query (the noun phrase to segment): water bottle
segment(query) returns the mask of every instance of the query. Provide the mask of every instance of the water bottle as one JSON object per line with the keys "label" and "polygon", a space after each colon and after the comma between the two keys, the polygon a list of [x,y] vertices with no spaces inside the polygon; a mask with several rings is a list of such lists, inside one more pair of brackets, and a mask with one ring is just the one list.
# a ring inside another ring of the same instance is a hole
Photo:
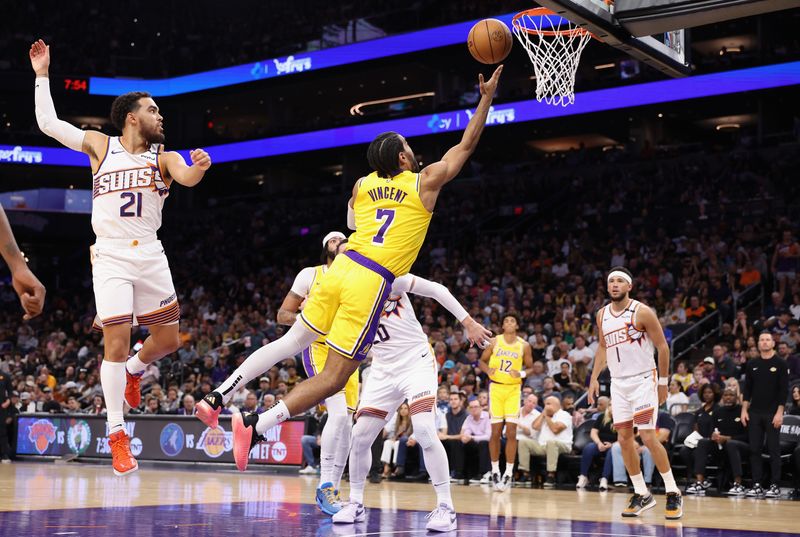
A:
{"label": "water bottle", "polygon": [[[723,449],[723,445],[718,443],[718,449],[721,450]],[[714,432],[718,434],[719,434],[719,432],[718,428],[715,427]]]}

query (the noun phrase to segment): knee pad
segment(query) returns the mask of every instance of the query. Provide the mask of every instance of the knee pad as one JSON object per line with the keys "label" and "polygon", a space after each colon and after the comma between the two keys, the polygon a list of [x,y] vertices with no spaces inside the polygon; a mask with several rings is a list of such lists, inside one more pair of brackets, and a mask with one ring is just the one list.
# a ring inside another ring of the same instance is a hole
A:
{"label": "knee pad", "polygon": [[422,449],[426,449],[434,445],[435,441],[438,437],[433,414],[431,413],[425,413],[412,416],[412,423],[414,431],[414,435],[418,443]]}

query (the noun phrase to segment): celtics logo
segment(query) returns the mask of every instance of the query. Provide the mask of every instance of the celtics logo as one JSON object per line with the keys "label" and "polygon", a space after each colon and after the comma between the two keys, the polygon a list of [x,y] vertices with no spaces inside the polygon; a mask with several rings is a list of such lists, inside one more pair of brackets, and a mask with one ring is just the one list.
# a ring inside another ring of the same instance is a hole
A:
{"label": "celtics logo", "polygon": [[69,429],[67,435],[67,442],[70,449],[75,454],[80,455],[84,453],[91,443],[91,431],[87,421],[81,420],[74,423]]}

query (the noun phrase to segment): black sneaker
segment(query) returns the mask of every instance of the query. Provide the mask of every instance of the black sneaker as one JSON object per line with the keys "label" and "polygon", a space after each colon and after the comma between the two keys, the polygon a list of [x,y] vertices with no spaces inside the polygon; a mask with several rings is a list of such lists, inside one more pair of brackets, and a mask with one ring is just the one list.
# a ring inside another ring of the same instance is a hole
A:
{"label": "black sneaker", "polygon": [[790,493],[788,498],[791,500],[800,500],[800,488],[794,488]]}
{"label": "black sneaker", "polygon": [[734,485],[728,490],[726,494],[730,496],[745,496],[747,492],[745,488],[739,483],[734,483]]}
{"label": "black sneaker", "polygon": [[776,484],[772,484],[764,493],[765,496],[769,498],[779,498],[781,495],[780,489]]}
{"label": "black sneaker", "polygon": [[630,500],[628,507],[622,512],[622,517],[638,517],[642,512],[655,506],[656,502],[653,496],[649,492],[646,496],[634,493]]}
{"label": "black sneaker", "polygon": [[666,499],[665,518],[671,520],[680,519],[682,516],[682,498],[680,494],[676,492],[668,492],[666,495]]}
{"label": "black sneaker", "polygon": [[759,483],[754,483],[752,487],[746,491],[746,496],[751,497],[763,497],[765,493],[764,489],[763,489]]}
{"label": "black sneaker", "polygon": [[556,484],[554,478],[550,477],[547,477],[543,484],[543,488],[545,488],[550,489],[555,488]]}
{"label": "black sneaker", "polygon": [[696,482],[689,485],[685,488],[685,493],[691,495],[700,495],[705,494],[705,490],[706,491],[701,482]]}
{"label": "black sneaker", "polygon": [[380,473],[375,472],[377,473],[373,473],[369,474],[369,482],[374,484],[378,484],[382,482],[382,479]]}

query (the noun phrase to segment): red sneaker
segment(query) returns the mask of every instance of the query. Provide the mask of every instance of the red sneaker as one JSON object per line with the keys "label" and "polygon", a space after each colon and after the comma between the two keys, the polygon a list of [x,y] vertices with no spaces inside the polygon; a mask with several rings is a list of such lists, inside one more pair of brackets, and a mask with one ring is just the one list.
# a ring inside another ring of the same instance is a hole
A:
{"label": "red sneaker", "polygon": [[136,374],[131,374],[126,368],[126,384],[124,397],[126,402],[132,408],[138,408],[141,402],[141,390],[140,385],[143,372]]}
{"label": "red sneaker", "polygon": [[258,415],[254,413],[244,415],[240,413],[232,415],[233,451],[234,457],[238,470],[244,472],[248,464],[249,455],[251,448],[264,439],[257,432],[255,426],[258,421]]}
{"label": "red sneaker", "polygon": [[114,472],[117,476],[123,476],[138,470],[138,464],[131,452],[130,447],[130,440],[124,429],[114,433],[109,436],[109,443],[112,455],[112,464]]}
{"label": "red sneaker", "polygon": [[195,414],[207,427],[214,428],[218,427],[218,418],[222,409],[222,405],[220,405],[215,408],[206,400],[214,396],[213,392],[198,402],[195,407]]}

